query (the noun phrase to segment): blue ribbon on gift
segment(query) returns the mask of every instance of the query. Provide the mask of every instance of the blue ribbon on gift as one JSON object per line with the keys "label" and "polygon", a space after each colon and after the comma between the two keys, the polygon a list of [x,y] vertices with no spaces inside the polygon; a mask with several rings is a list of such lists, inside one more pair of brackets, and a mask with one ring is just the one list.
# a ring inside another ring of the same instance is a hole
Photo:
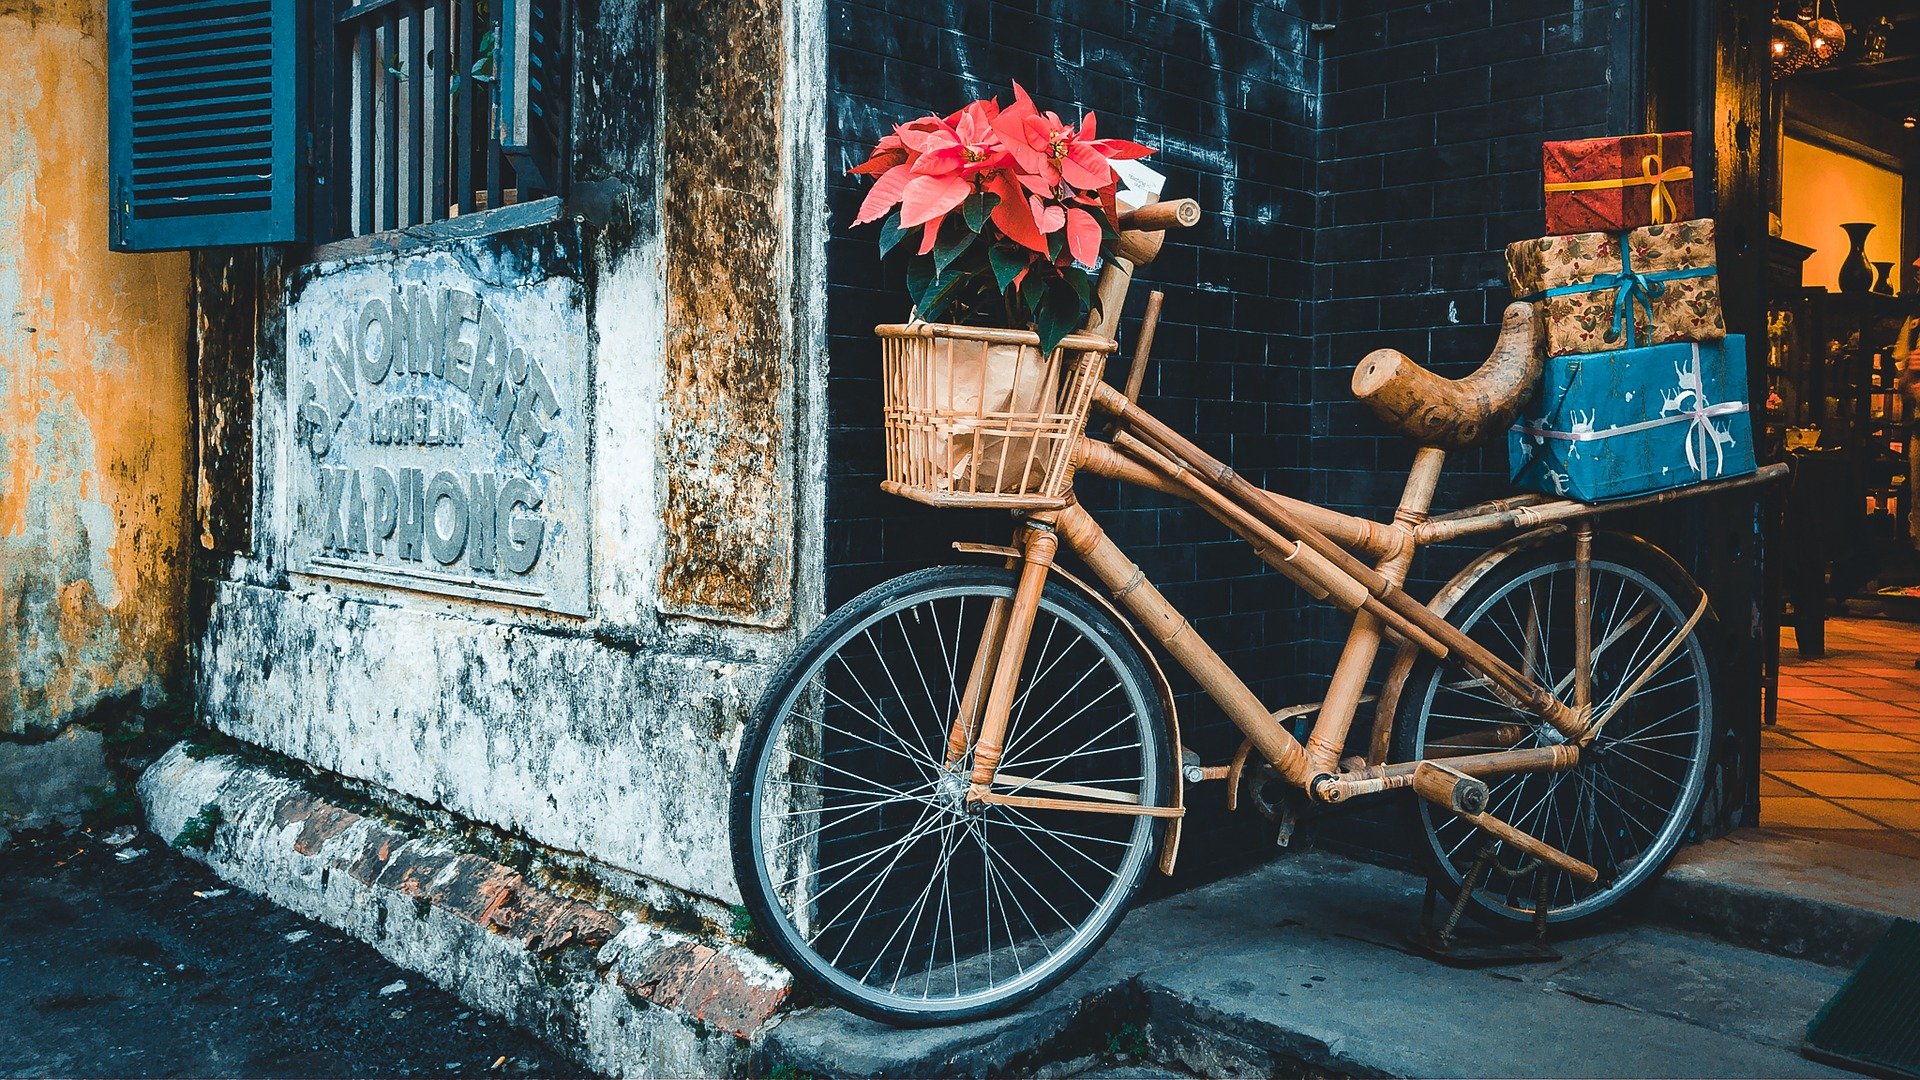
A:
{"label": "blue ribbon on gift", "polygon": [[1631,267],[1630,247],[1623,241],[1621,245],[1622,271],[1618,273],[1601,273],[1588,283],[1554,287],[1520,298],[1525,301],[1597,291],[1615,290],[1614,312],[1609,334],[1615,340],[1621,336],[1624,325],[1626,347],[1636,347],[1632,307],[1637,302],[1645,312],[1650,323],[1653,319],[1653,301],[1664,295],[1669,281],[1715,275],[1716,266],[1657,271],[1636,271]]}

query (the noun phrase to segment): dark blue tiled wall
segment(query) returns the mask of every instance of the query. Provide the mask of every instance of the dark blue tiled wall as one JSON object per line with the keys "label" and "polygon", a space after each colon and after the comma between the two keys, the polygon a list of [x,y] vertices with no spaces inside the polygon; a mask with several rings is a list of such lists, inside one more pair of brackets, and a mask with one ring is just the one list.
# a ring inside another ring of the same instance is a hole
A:
{"label": "dark blue tiled wall", "polygon": [[[1169,175],[1168,196],[1196,196],[1208,213],[1201,228],[1172,236],[1164,256],[1144,272],[1129,312],[1134,315],[1149,285],[1169,293],[1145,404],[1259,483],[1339,507],[1383,516],[1393,505],[1412,450],[1351,401],[1347,379],[1360,355],[1388,344],[1455,376],[1486,357],[1506,298],[1500,254],[1506,243],[1541,232],[1539,141],[1605,133],[1610,123],[1610,4],[1563,0],[1470,0],[1405,4],[1380,0],[836,0],[829,7],[830,331],[829,595],[834,604],[893,574],[947,560],[950,538],[1004,539],[1005,517],[928,511],[880,493],[878,352],[870,326],[906,316],[902,268],[877,262],[871,229],[848,229],[865,183],[840,174],[896,123],[1022,83],[1063,115],[1096,109],[1102,134],[1130,137],[1162,149],[1149,162]],[[1082,483],[1082,496],[1121,543],[1270,703],[1318,697],[1344,627],[1268,571],[1205,515],[1156,496]],[[1448,506],[1505,492],[1503,451],[1494,449],[1455,461],[1440,498]],[[1238,733],[1179,679],[1186,742],[1213,758],[1237,744]],[[1460,557],[1440,551],[1420,569],[1424,581],[1446,577]]]}
{"label": "dark blue tiled wall", "polygon": [[[1443,3],[1343,0],[1334,29],[1324,35],[1318,185],[1321,192],[1315,253],[1310,497],[1337,507],[1374,513],[1393,504],[1413,449],[1384,430],[1348,392],[1352,368],[1369,350],[1392,346],[1448,376],[1465,375],[1487,357],[1509,296],[1504,279],[1504,246],[1543,233],[1540,150],[1542,140],[1597,136],[1610,131],[1612,5],[1558,0],[1455,0]],[[1507,493],[1503,444],[1452,458],[1436,504],[1449,508]],[[1439,551],[1415,572],[1428,582],[1449,575],[1458,558]],[[1332,638],[1340,628],[1322,618],[1315,636]]]}
{"label": "dark blue tiled wall", "polygon": [[[1598,136],[1620,127],[1610,118],[1613,5],[1562,0],[1454,0],[1438,3],[1342,0],[1333,28],[1323,38],[1313,332],[1312,413],[1306,497],[1348,511],[1384,517],[1395,503],[1414,447],[1382,427],[1349,393],[1354,364],[1373,348],[1394,347],[1445,375],[1461,377],[1485,361],[1507,302],[1503,254],[1506,244],[1544,232],[1540,145],[1543,140]],[[1450,457],[1435,506],[1445,510],[1508,494],[1504,443]],[[1406,838],[1393,804],[1358,803],[1334,834],[1378,848],[1395,848]],[[1308,613],[1302,661],[1310,670],[1330,671],[1346,628],[1338,613],[1318,608]],[[1473,551],[1462,547],[1424,551],[1414,567],[1409,589],[1423,598],[1464,564]]]}
{"label": "dark blue tiled wall", "polygon": [[[1149,285],[1169,293],[1145,397],[1156,412],[1260,480],[1286,487],[1308,455],[1311,342],[1307,329],[1313,234],[1316,65],[1298,2],[1119,3],[1112,0],[1037,0],[1007,4],[972,0],[842,0],[830,6],[829,169],[855,165],[893,124],[990,94],[1009,101],[1012,79],[1064,116],[1096,110],[1101,134],[1131,138],[1160,149],[1149,162],[1168,176],[1167,194],[1196,196],[1208,210],[1203,226],[1177,235],[1137,285],[1125,329],[1130,332]],[[944,546],[954,538],[1006,540],[1006,516],[927,510],[880,493],[878,352],[870,327],[908,313],[901,266],[876,261],[873,228],[849,229],[866,183],[838,174],[831,179],[833,230],[829,245],[831,361],[830,382],[829,593],[834,604],[887,576],[952,558]],[[1203,513],[1159,496],[1083,482],[1082,497],[1146,571],[1267,698],[1284,695],[1286,674],[1297,670],[1298,595]],[[1187,686],[1182,700],[1187,742],[1213,757],[1232,751],[1239,735]]]}

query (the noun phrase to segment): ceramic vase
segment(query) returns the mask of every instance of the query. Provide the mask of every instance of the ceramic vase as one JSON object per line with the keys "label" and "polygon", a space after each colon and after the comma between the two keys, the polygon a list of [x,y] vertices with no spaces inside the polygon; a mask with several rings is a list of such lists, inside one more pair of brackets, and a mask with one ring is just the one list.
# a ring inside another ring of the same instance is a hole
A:
{"label": "ceramic vase", "polygon": [[1873,288],[1874,276],[1872,268],[1866,257],[1864,247],[1868,234],[1876,227],[1874,223],[1855,222],[1840,224],[1850,239],[1851,247],[1839,270],[1838,283],[1841,293],[1867,293]]}
{"label": "ceramic vase", "polygon": [[1891,278],[1891,273],[1895,264],[1891,262],[1873,262],[1872,265],[1877,272],[1877,278],[1872,291],[1879,294],[1891,295],[1895,292]]}

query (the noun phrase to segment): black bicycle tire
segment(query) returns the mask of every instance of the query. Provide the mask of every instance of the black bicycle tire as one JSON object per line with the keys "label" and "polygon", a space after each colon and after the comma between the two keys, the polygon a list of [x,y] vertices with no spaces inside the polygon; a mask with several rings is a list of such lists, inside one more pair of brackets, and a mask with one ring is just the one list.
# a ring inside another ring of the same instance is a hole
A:
{"label": "black bicycle tire", "polygon": [[[798,942],[790,922],[782,916],[756,851],[755,789],[783,710],[796,692],[795,683],[827,660],[826,650],[845,643],[847,628],[902,598],[953,586],[1012,590],[1015,572],[993,566],[949,565],[918,571],[878,584],[832,612],[783,663],[767,685],[746,728],[732,773],[730,793],[730,838],[736,881],[745,907],[766,948],[808,987],[852,1012],[899,1027],[967,1022],[1008,1012],[1053,988],[1079,968],[1108,939],[1137,894],[1164,833],[1164,819],[1145,818],[1144,838],[1135,842],[1149,857],[1134,860],[1126,881],[1115,883],[1121,894],[1103,910],[1103,924],[1077,938],[1073,954],[1018,992],[996,996],[967,1008],[897,1008],[843,991],[820,967],[821,959]],[[1103,608],[1066,583],[1054,579],[1044,591],[1042,603],[1071,611],[1085,626],[1096,629],[1106,641],[1107,655],[1126,667],[1142,717],[1143,756],[1160,764],[1145,796],[1152,805],[1169,805],[1173,763],[1162,706],[1149,670],[1134,641]]]}
{"label": "black bicycle tire", "polygon": [[[1598,533],[1593,546],[1596,563],[1630,568],[1667,595],[1683,617],[1691,612],[1702,590],[1670,559],[1640,538],[1614,533]],[[1450,609],[1456,619],[1487,609],[1517,580],[1543,566],[1562,563],[1571,557],[1571,537],[1563,537],[1544,546],[1514,554],[1472,587]],[[1413,667],[1400,694],[1395,720],[1391,757],[1396,761],[1412,761],[1417,756],[1429,686],[1442,662],[1423,656]],[[1657,881],[1684,840],[1686,825],[1682,825],[1649,869],[1637,870],[1635,882],[1596,910],[1572,917],[1549,916],[1558,933],[1579,933],[1607,923],[1632,910],[1647,888]],[[1713,681],[1718,651],[1713,620],[1703,618],[1689,634],[1699,645],[1700,683],[1706,704],[1695,727],[1702,757],[1711,755],[1715,733]],[[1416,858],[1432,880],[1456,887],[1459,875],[1438,850],[1431,816],[1436,813],[1409,799],[1406,816]],[[1530,923],[1530,916],[1492,907],[1477,892],[1466,911],[1479,922],[1504,929],[1518,929]],[[1691,819],[1696,815],[1711,767],[1710,761],[1689,766],[1698,771],[1683,809],[1678,807],[1667,816]]]}

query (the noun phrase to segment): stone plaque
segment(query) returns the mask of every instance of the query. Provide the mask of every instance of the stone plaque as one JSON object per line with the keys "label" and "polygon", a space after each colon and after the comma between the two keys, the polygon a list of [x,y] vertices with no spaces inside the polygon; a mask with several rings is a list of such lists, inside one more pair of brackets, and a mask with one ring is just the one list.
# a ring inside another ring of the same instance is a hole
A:
{"label": "stone plaque", "polygon": [[572,277],[476,272],[472,259],[431,252],[325,271],[306,283],[288,311],[288,398],[295,443],[289,480],[294,511],[290,565],[301,572],[582,615],[589,613],[590,381],[582,288]]}

